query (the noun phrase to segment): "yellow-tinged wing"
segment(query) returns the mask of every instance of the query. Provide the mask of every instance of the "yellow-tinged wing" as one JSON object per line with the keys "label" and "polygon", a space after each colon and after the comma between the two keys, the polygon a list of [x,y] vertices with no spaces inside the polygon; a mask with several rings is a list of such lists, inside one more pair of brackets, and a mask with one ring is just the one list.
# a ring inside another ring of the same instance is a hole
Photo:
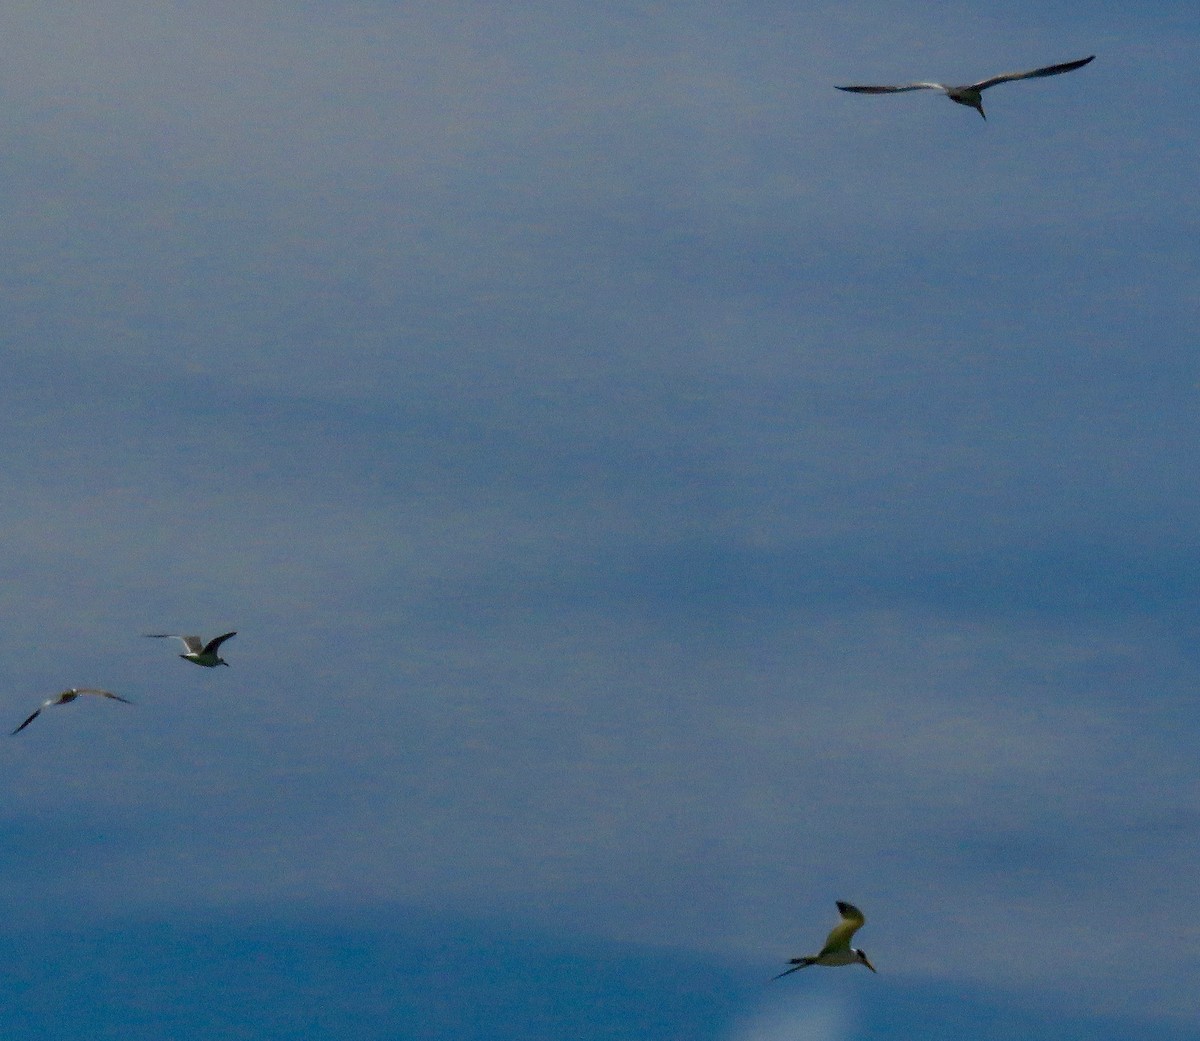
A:
{"label": "yellow-tinged wing", "polygon": [[842,919],[839,923],[829,934],[824,946],[817,958],[836,951],[849,949],[851,939],[856,931],[865,923],[865,917],[859,909],[853,905],[842,901],[837,901],[837,906]]}

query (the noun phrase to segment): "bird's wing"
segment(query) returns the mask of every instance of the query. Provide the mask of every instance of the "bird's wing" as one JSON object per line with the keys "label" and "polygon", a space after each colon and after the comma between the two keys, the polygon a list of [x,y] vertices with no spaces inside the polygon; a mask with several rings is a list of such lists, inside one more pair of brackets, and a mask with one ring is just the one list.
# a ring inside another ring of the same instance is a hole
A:
{"label": "bird's wing", "polygon": [[[36,710],[15,729],[12,731],[10,736],[18,733],[30,724],[41,712],[45,705],[43,705]],[[50,702],[45,703],[50,705]]]}
{"label": "bird's wing", "polygon": [[865,922],[865,916],[857,908],[850,904],[839,900],[837,906],[842,919],[829,934],[822,950],[818,956],[849,948],[852,936]]}
{"label": "bird's wing", "polygon": [[236,630],[219,636],[210,641],[203,649],[204,654],[215,653],[222,643],[237,634]]}
{"label": "bird's wing", "polygon": [[112,692],[106,690],[90,688],[79,688],[75,690],[75,694],[87,694],[96,695],[130,704],[134,703],[125,698]]}
{"label": "bird's wing", "polygon": [[975,89],[980,91],[1002,83],[1031,78],[1036,78],[1057,75],[1077,69],[1089,63],[1094,59],[1094,55],[1085,58],[1026,71],[1002,74],[983,80],[971,85]]}
{"label": "bird's wing", "polygon": [[917,82],[903,85],[886,86],[864,85],[837,86],[836,89],[852,92],[877,94],[904,92],[923,89],[944,90],[948,89],[942,84],[930,82]]}
{"label": "bird's wing", "polygon": [[187,653],[195,654],[202,653],[203,649],[203,642],[200,637],[188,635],[170,634],[143,634],[149,638],[171,638],[180,639],[184,645]]}

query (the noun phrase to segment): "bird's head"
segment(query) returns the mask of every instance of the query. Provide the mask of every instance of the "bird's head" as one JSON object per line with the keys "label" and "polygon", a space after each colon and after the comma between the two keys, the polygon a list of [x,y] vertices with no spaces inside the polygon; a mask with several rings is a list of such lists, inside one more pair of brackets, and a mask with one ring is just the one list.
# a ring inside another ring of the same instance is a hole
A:
{"label": "bird's head", "polygon": [[873,972],[878,972],[871,963],[866,954],[863,950],[855,948],[853,952],[855,956],[856,962],[864,965]]}

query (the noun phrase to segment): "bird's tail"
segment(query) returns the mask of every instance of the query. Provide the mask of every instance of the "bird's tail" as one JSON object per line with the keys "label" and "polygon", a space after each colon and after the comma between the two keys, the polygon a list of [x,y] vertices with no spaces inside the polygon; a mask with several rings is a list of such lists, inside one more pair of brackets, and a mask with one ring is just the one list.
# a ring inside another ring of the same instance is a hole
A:
{"label": "bird's tail", "polygon": [[816,963],[816,958],[805,957],[800,958],[796,958],[789,960],[792,967],[772,978],[772,981],[776,980],[794,972]]}

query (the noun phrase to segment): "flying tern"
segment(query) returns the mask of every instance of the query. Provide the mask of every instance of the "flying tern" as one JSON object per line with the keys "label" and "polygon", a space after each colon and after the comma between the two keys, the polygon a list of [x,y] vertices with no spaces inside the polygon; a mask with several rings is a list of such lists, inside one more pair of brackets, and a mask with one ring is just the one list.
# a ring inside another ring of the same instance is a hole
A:
{"label": "flying tern", "polygon": [[181,640],[187,652],[178,656],[195,664],[209,668],[229,664],[217,654],[220,644],[236,635],[236,631],[221,635],[211,640],[206,645],[199,636],[171,634],[143,634],[149,638],[173,638]]}
{"label": "flying tern", "polygon": [[872,94],[894,93],[925,89],[937,90],[947,95],[952,101],[976,109],[982,117],[986,118],[982,105],[981,92],[998,84],[1019,80],[1052,76],[1068,72],[1082,67],[1095,59],[1093,55],[1085,58],[1026,71],[998,75],[968,85],[954,86],[933,82],[918,82],[901,85],[889,86],[854,85],[836,87],[844,91]]}
{"label": "flying tern", "polygon": [[850,946],[850,941],[854,934],[865,922],[865,917],[854,905],[837,900],[837,907],[842,919],[829,934],[823,947],[817,955],[793,958],[788,962],[792,967],[779,974],[777,979],[811,965],[840,966],[861,963],[873,972],[877,972],[864,951]]}
{"label": "flying tern", "polygon": [[90,688],[70,688],[47,700],[15,729],[11,734],[15,735],[29,725],[46,707],[67,704],[84,695],[96,695],[129,704],[133,704],[129,700],[106,690]]}

